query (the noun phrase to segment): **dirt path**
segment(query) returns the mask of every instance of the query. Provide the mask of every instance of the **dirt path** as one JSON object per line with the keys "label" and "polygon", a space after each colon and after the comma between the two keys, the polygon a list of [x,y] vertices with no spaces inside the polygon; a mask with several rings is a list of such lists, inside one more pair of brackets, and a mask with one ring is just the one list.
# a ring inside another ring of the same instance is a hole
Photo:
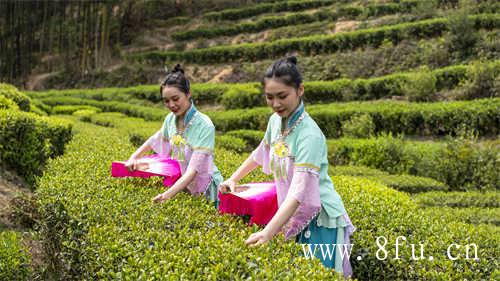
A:
{"label": "dirt path", "polygon": [[48,78],[52,76],[56,75],[60,72],[55,71],[57,72],[44,73],[35,75],[31,75],[26,83],[26,90],[36,90],[43,89],[43,81]]}
{"label": "dirt path", "polygon": [[31,197],[33,192],[28,188],[23,180],[12,172],[1,170],[0,173],[0,231],[9,230],[19,232],[22,236],[22,244],[30,251],[32,272],[35,273],[33,277],[38,276],[38,273],[44,265],[44,256],[41,242],[35,239],[35,236],[32,230],[17,224],[13,220],[12,214],[13,212],[12,200],[18,196]]}

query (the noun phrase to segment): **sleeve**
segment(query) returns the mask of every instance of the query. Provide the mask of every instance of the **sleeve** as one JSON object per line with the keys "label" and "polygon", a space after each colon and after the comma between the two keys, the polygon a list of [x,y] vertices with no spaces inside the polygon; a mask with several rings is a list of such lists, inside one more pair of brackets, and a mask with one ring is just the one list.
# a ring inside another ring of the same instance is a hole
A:
{"label": "sleeve", "polygon": [[153,149],[157,154],[163,156],[167,156],[169,153],[170,149],[170,145],[168,139],[164,137],[163,129],[161,129],[158,131],[146,141],[146,145],[147,145]]}
{"label": "sleeve", "polygon": [[188,190],[193,194],[197,194],[204,193],[208,187],[211,182],[212,178],[213,170],[213,157],[212,153],[208,153],[204,151],[194,151],[192,155],[188,165],[187,170],[195,170],[197,173],[194,180],[188,186]]}
{"label": "sleeve", "polygon": [[188,165],[187,170],[195,170],[197,173],[193,182],[188,186],[188,190],[193,194],[197,194],[205,192],[211,182],[211,178],[213,173],[213,154],[215,139],[215,127],[213,126],[205,126],[197,130],[197,133],[191,143],[193,150],[193,152]]}
{"label": "sleeve", "polygon": [[295,212],[286,224],[284,228],[285,238],[288,239],[300,233],[321,210],[321,204],[319,188],[319,176],[316,174],[311,172],[301,171],[296,167],[295,167],[293,176],[287,196],[287,198],[293,198],[299,202],[299,206]]}
{"label": "sleeve", "polygon": [[264,142],[264,139],[252,153],[251,156],[253,160],[261,166],[262,166],[262,171],[266,174],[271,174],[270,163],[270,146]]}
{"label": "sleeve", "polygon": [[270,118],[263,138],[259,145],[251,154],[252,159],[262,167],[262,171],[266,174],[271,174],[270,163],[270,148],[271,138],[272,124],[271,120],[272,116]]}
{"label": "sleeve", "polygon": [[287,198],[292,198],[299,202],[299,206],[294,214],[287,223],[285,229],[285,238],[288,239],[296,235],[306,227],[309,223],[321,210],[321,204],[319,184],[319,173],[324,145],[324,139],[320,136],[307,136],[299,140],[297,147],[296,160],[292,180],[287,194]]}
{"label": "sleeve", "polygon": [[311,170],[307,171],[303,171],[300,167],[295,167],[289,191],[288,190],[287,197],[293,198],[302,204],[307,204],[316,206],[320,205],[319,180],[319,174]]}

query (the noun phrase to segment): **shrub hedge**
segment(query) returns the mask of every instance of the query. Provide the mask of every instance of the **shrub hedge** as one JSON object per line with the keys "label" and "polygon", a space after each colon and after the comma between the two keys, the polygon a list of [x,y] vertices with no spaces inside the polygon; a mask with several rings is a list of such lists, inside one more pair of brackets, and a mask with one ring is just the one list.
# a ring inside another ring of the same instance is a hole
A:
{"label": "shrub hedge", "polygon": [[60,106],[55,106],[51,109],[51,113],[54,114],[63,114],[70,115],[79,110],[91,110],[96,112],[100,112],[101,111],[99,108],[91,106],[81,105],[58,105]]}
{"label": "shrub hedge", "polygon": [[30,109],[30,98],[21,92],[15,87],[9,84],[1,83],[0,84],[0,97],[2,96],[15,102],[19,107],[22,111],[29,111]]}
{"label": "shrub hedge", "polygon": [[472,189],[491,190],[498,189],[500,184],[498,157],[500,150],[491,145],[477,145],[461,139],[453,140],[442,143],[432,143],[408,141],[388,136],[368,139],[356,139],[344,138],[336,140],[328,140],[329,162],[335,165],[362,165],[383,170],[395,174],[408,174],[435,179],[446,184],[453,190],[468,190]]}
{"label": "shrub hedge", "polygon": [[[410,141],[388,135],[364,139],[343,138],[327,140],[329,162],[335,167],[331,174],[361,176],[373,179],[380,179],[383,183],[396,189],[412,193],[448,189],[447,185],[454,190],[465,190],[474,189],[495,190],[500,186],[499,165],[497,160],[500,147],[494,142],[484,142],[478,143],[465,139],[459,138],[454,140],[450,139],[440,142],[430,142]],[[256,148],[263,136],[263,131],[240,130],[236,131],[229,131],[227,135],[244,140],[247,144],[245,151],[249,152]],[[346,167],[342,165],[355,165],[355,167]],[[383,170],[378,171],[372,168]]]}
{"label": "shrub hedge", "polygon": [[[356,102],[308,106],[307,110],[322,129],[325,135],[330,138],[337,138],[343,135],[342,124],[350,121],[352,117],[364,114],[370,116],[374,124],[374,133],[378,134],[386,132],[397,134],[428,136],[434,136],[455,135],[464,130],[474,131],[480,136],[490,136],[499,134],[500,115],[497,110],[500,104],[500,98],[489,98],[470,101],[441,102],[431,103],[413,103],[394,101]],[[270,109],[265,107],[258,107],[245,110],[209,111],[204,112],[211,117],[218,130],[225,132],[242,128],[254,130],[265,130],[270,113]],[[68,97],[54,98],[43,98],[42,101],[48,105],[90,105],[99,108],[104,111],[110,111],[121,112],[130,116],[159,121],[163,120],[167,109],[146,107],[119,102],[87,100]]]}
{"label": "shrub hedge", "polygon": [[[342,136],[342,124],[348,121],[354,116],[365,114],[369,114],[375,125],[375,133],[390,132],[397,134],[402,133],[407,135],[440,136],[451,134],[455,135],[464,129],[475,130],[480,136],[495,135],[499,134],[500,115],[497,110],[500,105],[500,98],[480,99],[470,101],[440,102],[432,103],[412,103],[396,101],[354,102],[307,106],[307,110],[323,131],[328,138],[337,138]],[[256,130],[265,130],[271,110],[265,107],[256,107],[258,108],[230,110],[222,112],[207,112],[219,131],[226,131],[237,130],[242,128]]]}
{"label": "shrub hedge", "polygon": [[48,114],[51,114],[52,107],[45,104],[40,100],[35,98],[33,99],[31,99],[31,105],[36,107]]}
{"label": "shrub hedge", "polygon": [[475,207],[461,208],[439,207],[433,207],[424,209],[424,213],[429,216],[437,216],[446,218],[446,220],[450,221],[454,220],[454,221],[467,223],[476,225],[481,224],[489,224],[497,226],[500,226],[500,208],[491,208]]}
{"label": "shrub hedge", "polygon": [[[30,91],[26,92],[30,97],[36,100],[43,100],[47,98],[63,97],[67,98],[71,97],[76,98],[103,101],[112,101],[125,102],[138,105],[146,105],[144,101],[156,103],[161,103],[161,98],[158,85],[145,85],[125,88],[110,88],[88,89],[76,89],[54,90],[35,92]],[[239,84],[225,84],[201,83],[191,85],[191,90],[194,98],[198,104],[214,104],[219,102],[224,92],[234,87],[240,88],[256,87],[257,83]]]}
{"label": "shrub hedge", "polygon": [[217,136],[215,140],[216,146],[217,147],[228,150],[233,151],[239,153],[246,152],[250,151],[248,143],[243,139],[236,137],[228,135],[220,135],[222,136]]}
{"label": "shrub hedge", "polygon": [[449,189],[445,184],[430,178],[413,176],[411,175],[391,175],[382,171],[362,166],[361,167],[353,166],[333,166],[330,171],[332,175],[348,175],[361,177],[380,182],[387,186],[403,192],[414,193],[433,191],[441,191]]}
{"label": "shrub hedge", "polygon": [[275,3],[264,3],[238,9],[228,9],[217,12],[212,12],[204,14],[204,18],[214,21],[227,20],[238,20],[244,18],[251,17],[259,14],[266,13],[273,13],[287,11],[297,11],[325,6],[333,4],[336,1],[328,0],[309,0],[305,1],[282,1]]}
{"label": "shrub hedge", "polygon": [[469,191],[467,192],[431,192],[419,194],[414,197],[416,203],[423,207],[457,207],[464,208],[473,207],[496,208],[500,208],[500,192],[496,191],[481,192],[477,191]]}
{"label": "shrub hedge", "polygon": [[146,86],[142,86],[122,88],[115,88],[117,87],[109,88],[87,89],[69,89],[59,90],[37,91],[30,91],[24,92],[29,96],[34,99],[38,100],[49,97],[69,97],[102,101],[113,101],[126,102],[130,104],[143,105],[147,106],[151,105],[150,98],[157,102],[161,101],[159,93],[159,86],[155,85],[150,85]]}
{"label": "shrub hedge", "polygon": [[[43,225],[41,229],[55,253],[50,253],[62,277],[68,279],[143,279],[161,279],[167,276],[178,279],[220,279],[243,278],[265,279],[282,278],[300,278],[314,273],[313,279],[333,278],[334,274],[322,268],[319,263],[310,263],[293,254],[299,249],[292,244],[283,244],[276,242],[257,250],[242,248],[243,239],[253,231],[243,223],[229,216],[219,216],[213,207],[202,199],[181,194],[168,204],[156,205],[151,203],[152,196],[160,191],[161,179],[111,179],[109,172],[109,166],[112,160],[126,159],[133,150],[125,137],[126,132],[111,128],[98,127],[77,123],[78,134],[71,143],[68,151],[64,156],[51,161],[50,168],[39,181],[38,198],[42,207]],[[227,153],[224,160],[239,160],[235,154]]]}
{"label": "shrub hedge", "polygon": [[0,109],[8,109],[19,110],[19,108],[17,104],[12,100],[4,96],[0,96]]}
{"label": "shrub hedge", "polygon": [[[387,98],[394,96],[409,96],[408,88],[413,86],[414,80],[422,74],[424,70],[404,73],[396,73],[380,77],[364,79],[341,79],[330,81],[313,81],[304,83],[305,89],[305,101],[312,104],[339,101],[371,100]],[[231,88],[223,93],[221,102],[227,109],[242,108],[261,106],[265,103],[260,85],[255,83],[253,84],[245,84],[239,85],[237,89]],[[474,67],[473,65],[454,65],[430,71],[429,74],[434,80],[432,92],[426,92],[425,95],[432,95],[440,91],[456,88],[461,85],[463,81],[471,78],[470,69]],[[495,61],[481,64],[488,68],[491,72],[491,76],[495,77],[500,74],[500,61]],[[492,97],[496,93],[491,93]]]}
{"label": "shrub hedge", "polygon": [[48,113],[32,103],[31,105],[30,103],[30,112],[34,113],[41,116],[48,116]]}
{"label": "shrub hedge", "polygon": [[[299,257],[300,247],[293,242],[284,243],[281,236],[271,243],[255,249],[244,247],[243,242],[253,230],[234,217],[220,215],[203,199],[181,194],[167,204],[155,205],[149,200],[161,189],[161,180],[145,179],[111,179],[109,173],[110,161],[127,157],[133,149],[119,129],[98,127],[77,123],[76,128],[79,133],[70,144],[68,152],[64,156],[50,161],[49,168],[39,182],[38,200],[42,210],[42,233],[55,251],[50,255],[59,266],[62,277],[68,279],[123,279],[162,278],[167,275],[177,279],[308,279],[320,280],[334,277],[332,272],[325,269],[317,261],[313,263]],[[500,236],[489,228],[477,227],[424,216],[408,196],[368,180],[341,176],[332,178],[356,227],[353,256],[362,256],[362,260],[352,259],[355,277],[364,280],[414,279],[423,280],[475,278],[489,279],[499,265],[495,255]],[[376,238],[383,235],[393,244],[397,236],[404,235],[409,239],[408,243],[426,243],[426,255],[434,255],[434,260],[409,261],[410,246],[399,248],[404,260],[394,260],[394,247],[387,247],[389,258],[383,261],[376,258]],[[450,243],[467,244],[473,242],[478,245],[479,261],[450,260],[443,255]],[[218,149],[216,163],[226,177],[243,161],[245,156]],[[262,176],[257,174],[248,180],[262,180]]]}
{"label": "shrub hedge", "polygon": [[[129,55],[132,60],[145,60],[157,63],[166,61],[182,61],[190,63],[206,64],[227,62],[240,60],[251,61],[282,56],[292,51],[297,51],[304,55],[335,52],[369,46],[376,47],[388,40],[395,44],[404,39],[415,38],[413,39],[436,37],[441,35],[448,30],[448,20],[443,17],[415,22],[405,23],[383,27],[366,29],[330,35],[323,35],[284,39],[271,42],[259,43],[250,43],[228,46],[221,46],[199,49],[180,51],[153,51]],[[476,29],[491,29],[500,27],[500,16],[496,14],[483,14],[470,17]]]}
{"label": "shrub hedge", "polygon": [[361,15],[369,17],[396,13],[401,12],[407,12],[417,5],[417,1],[407,1],[400,3],[382,3],[370,4],[363,7],[356,6],[340,7],[334,11],[323,10],[313,13],[302,12],[292,13],[285,16],[270,16],[259,19],[254,22],[247,22],[221,26],[204,26],[196,29],[176,32],[172,34],[172,38],[176,40],[188,40],[198,38],[212,38],[220,36],[230,36],[245,33],[258,32],[263,30],[292,25],[311,23],[317,21],[328,20],[333,21],[341,17],[350,18],[355,18]]}
{"label": "shrub hedge", "polygon": [[236,137],[245,140],[251,148],[249,149],[252,149],[247,152],[249,152],[255,149],[260,143],[264,137],[264,132],[262,131],[248,130],[242,129],[240,130],[230,131],[225,133],[225,135]]}
{"label": "shrub hedge", "polygon": [[[432,191],[446,190],[449,188],[446,184],[430,178],[408,175],[404,174],[400,175],[392,175],[386,172],[364,166],[333,166],[330,171],[331,175],[341,175],[356,176],[365,178],[382,183],[387,186],[400,191],[411,193],[416,193]],[[216,145],[222,148],[238,152],[251,152],[258,146],[263,137],[263,132],[259,131],[245,130],[238,130],[236,131],[231,131],[221,136],[216,136]]]}
{"label": "shrub hedge", "polygon": [[[330,138],[337,138],[342,136],[342,124],[349,121],[354,116],[365,114],[370,116],[375,126],[374,133],[378,134],[386,132],[397,134],[402,133],[408,135],[433,136],[455,135],[464,130],[473,130],[480,136],[490,136],[499,134],[500,115],[497,110],[500,104],[500,97],[490,99],[479,99],[471,101],[440,102],[432,103],[413,103],[394,101],[356,102],[308,106],[307,110],[322,129],[325,135]],[[216,126],[218,130],[225,132],[242,128],[254,130],[265,130],[271,110],[265,106],[246,110],[206,111]],[[130,116],[159,121],[163,120],[167,109],[146,107],[119,102],[87,100],[69,97],[55,98],[43,98],[42,101],[48,105],[90,105],[99,108],[104,111],[110,111],[121,112]]]}
{"label": "shrub hedge", "polygon": [[31,260],[29,252],[22,244],[22,238],[19,233],[12,231],[0,231],[0,280],[30,280],[31,276],[30,261]]}
{"label": "shrub hedge", "polygon": [[[304,83],[306,91],[305,99],[307,103],[321,103],[338,101],[367,100],[379,99],[394,96],[406,96],[405,87],[417,76],[423,71],[414,71],[416,72],[398,73],[375,78],[363,79],[339,79],[331,81],[312,81]],[[50,114],[50,109],[40,101],[46,98],[69,97],[102,101],[116,101],[144,105],[145,101],[156,103],[160,103],[159,87],[155,85],[140,86],[124,88],[78,89],[62,90],[54,90],[39,92],[27,92],[35,104]],[[223,83],[219,84],[211,83],[192,84],[191,90],[193,97],[197,104],[223,104],[227,109],[255,107],[264,105],[265,101],[262,95],[261,83],[241,83],[237,84]],[[454,88],[461,85],[463,81],[470,79],[471,71],[475,64],[469,65],[455,65],[434,70],[429,73],[436,79],[435,92]],[[482,64],[492,71],[491,75],[495,76],[500,73],[500,60]]]}
{"label": "shrub hedge", "polygon": [[72,124],[64,120],[39,116],[35,114],[24,112],[17,110],[0,110],[0,155],[2,163],[14,169],[30,183],[34,183],[35,176],[40,174],[43,166],[48,158],[60,155],[64,152],[64,146],[72,138]]}
{"label": "shrub hedge", "polygon": [[50,97],[46,98],[42,98],[41,101],[48,105],[52,106],[63,105],[87,105],[92,106],[98,108],[103,111],[108,112],[120,112],[130,116],[143,118],[147,120],[163,120],[166,113],[166,109],[142,106],[127,103],[123,102],[111,101],[100,101],[88,99],[84,99],[69,97]]}

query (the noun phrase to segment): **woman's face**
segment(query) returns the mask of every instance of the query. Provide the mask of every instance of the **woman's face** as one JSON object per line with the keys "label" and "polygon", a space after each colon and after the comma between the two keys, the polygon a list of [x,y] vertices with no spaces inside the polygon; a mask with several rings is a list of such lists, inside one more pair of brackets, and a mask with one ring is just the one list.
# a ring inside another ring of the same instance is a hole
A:
{"label": "woman's face", "polygon": [[185,114],[185,112],[189,109],[191,105],[190,98],[190,93],[186,94],[179,90],[178,88],[174,87],[165,86],[162,92],[162,96],[164,104],[167,108],[177,116],[181,116]]}
{"label": "woman's face", "polygon": [[304,94],[304,89],[303,85],[296,89],[283,83],[278,80],[270,78],[266,78],[265,83],[264,91],[267,104],[281,117],[288,117],[298,106],[300,102],[300,97]]}

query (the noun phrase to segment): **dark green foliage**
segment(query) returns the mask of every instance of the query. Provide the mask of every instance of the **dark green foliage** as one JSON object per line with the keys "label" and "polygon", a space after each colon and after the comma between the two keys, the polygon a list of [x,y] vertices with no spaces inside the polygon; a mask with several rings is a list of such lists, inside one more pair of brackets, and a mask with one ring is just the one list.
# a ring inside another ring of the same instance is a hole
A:
{"label": "dark green foliage", "polygon": [[22,243],[22,237],[19,233],[12,231],[0,231],[0,280],[30,280],[31,274],[30,262],[31,258],[28,250]]}
{"label": "dark green foliage", "polygon": [[[500,98],[482,99],[471,101],[443,102],[431,103],[413,103],[392,101],[336,103],[321,105],[312,105],[307,107],[307,111],[318,124],[328,138],[337,138],[343,135],[342,125],[356,115],[369,114],[375,125],[375,135],[383,132],[402,133],[406,135],[435,136],[456,135],[463,129],[474,130],[481,136],[493,136],[499,134],[500,117],[498,113],[498,107],[500,103]],[[207,112],[216,126],[218,130],[225,131],[237,130],[243,128],[257,130],[265,130],[268,119],[271,114],[271,109],[264,107],[245,110],[230,110],[223,112]]]}
{"label": "dark green foliage", "polygon": [[[167,204],[157,205],[150,203],[151,197],[158,193],[162,181],[151,179],[112,179],[109,174],[109,162],[113,160],[126,158],[133,150],[121,129],[98,127],[77,123],[79,133],[71,143],[67,154],[51,162],[49,169],[40,180],[38,203],[44,208],[44,238],[52,242],[53,254],[65,279],[162,278],[167,275],[174,277],[229,279],[233,277],[260,279],[288,278],[296,280],[335,278],[317,262],[312,263],[299,257],[299,246],[292,242],[286,243],[279,236],[271,243],[256,249],[244,247],[242,242],[253,230],[234,217],[221,216],[203,199],[181,194]],[[363,280],[388,280],[399,279],[424,280],[468,278],[490,278],[496,268],[494,252],[499,236],[489,228],[477,227],[424,215],[408,196],[369,180],[336,175],[333,180],[357,229],[354,236],[353,256],[363,255],[363,261],[352,260],[356,278]],[[383,234],[392,244],[397,235],[405,235],[410,243],[426,242],[426,251],[435,255],[435,261],[421,260],[417,264],[406,259],[411,256],[410,247],[400,247],[400,254],[407,258],[399,261],[393,260],[394,250],[390,248],[388,260],[378,260],[375,255],[378,248],[374,240]],[[467,244],[478,243],[480,261],[473,262],[462,260],[452,262],[443,255],[450,243]],[[226,178],[245,159],[245,155],[239,155],[220,149],[216,151],[216,164]],[[256,174],[247,180],[263,180],[262,174]],[[93,177],[81,177],[82,172]]]}
{"label": "dark green foliage", "polygon": [[27,113],[16,110],[0,110],[0,150],[1,160],[4,164],[13,169],[20,175],[24,177],[32,184],[36,175],[40,175],[43,167],[48,158],[60,155],[64,152],[65,144],[72,138],[72,125],[68,121],[39,116],[31,113]]}
{"label": "dark green foliage", "polygon": [[478,145],[463,139],[451,139],[443,143],[424,143],[405,141],[399,138],[388,136],[370,139],[341,139],[328,141],[329,162],[335,165],[361,165],[379,169],[395,174],[405,173],[418,176],[432,178],[446,184],[453,190],[494,190],[500,188],[499,165],[497,159],[500,150],[492,145]]}
{"label": "dark green foliage", "polygon": [[30,111],[30,101],[29,97],[24,94],[17,89],[17,88],[13,86],[8,84],[0,83],[0,97],[4,97],[11,100],[18,105],[19,109],[23,110],[24,111]]}
{"label": "dark green foliage", "polygon": [[400,4],[394,3],[369,4],[365,7],[353,6],[344,6],[332,11],[327,9],[312,13],[302,12],[294,13],[284,16],[272,16],[261,18],[255,22],[241,23],[230,25],[203,27],[191,30],[177,32],[172,34],[172,38],[176,40],[187,40],[197,38],[211,38],[221,36],[230,36],[242,33],[250,33],[280,27],[315,22],[325,20],[334,21],[342,17],[355,18],[361,15],[366,16],[378,16],[400,12],[410,11],[411,8],[417,4],[417,1],[407,1]]}
{"label": "dark green foliage", "polygon": [[449,189],[446,185],[433,179],[409,175],[391,175],[386,172],[364,166],[332,166],[330,171],[332,175],[347,175],[361,177],[380,182],[390,187],[400,191],[411,193],[418,193],[432,191],[440,191]]}
{"label": "dark green foliage", "polygon": [[204,17],[210,20],[239,20],[239,19],[253,16],[264,13],[274,12],[291,11],[295,11],[319,7],[329,5],[334,3],[336,1],[326,0],[309,0],[305,1],[282,1],[275,3],[264,3],[243,8],[239,9],[229,9],[218,12],[213,12],[205,14]]}
{"label": "dark green foliage", "polygon": [[497,191],[482,192],[476,191],[469,191],[467,192],[430,192],[417,195],[414,197],[416,202],[423,207],[439,207],[437,206],[446,207],[483,207],[500,208],[500,193]]}
{"label": "dark green foliage", "polygon": [[[271,42],[259,43],[251,43],[229,46],[221,46],[177,52],[170,51],[166,52],[155,51],[132,55],[131,59],[148,60],[156,62],[173,61],[195,62],[201,64],[218,63],[236,61],[243,59],[253,61],[268,58],[280,57],[291,51],[297,51],[304,55],[310,55],[322,53],[330,53],[370,46],[376,47],[388,40],[395,44],[409,38],[428,38],[440,36],[449,29],[449,20],[442,18],[437,18],[417,22],[400,24],[384,27],[360,30],[330,35],[325,35],[286,39]],[[473,24],[475,29],[492,29],[500,26],[500,17],[494,13],[467,17]]]}

